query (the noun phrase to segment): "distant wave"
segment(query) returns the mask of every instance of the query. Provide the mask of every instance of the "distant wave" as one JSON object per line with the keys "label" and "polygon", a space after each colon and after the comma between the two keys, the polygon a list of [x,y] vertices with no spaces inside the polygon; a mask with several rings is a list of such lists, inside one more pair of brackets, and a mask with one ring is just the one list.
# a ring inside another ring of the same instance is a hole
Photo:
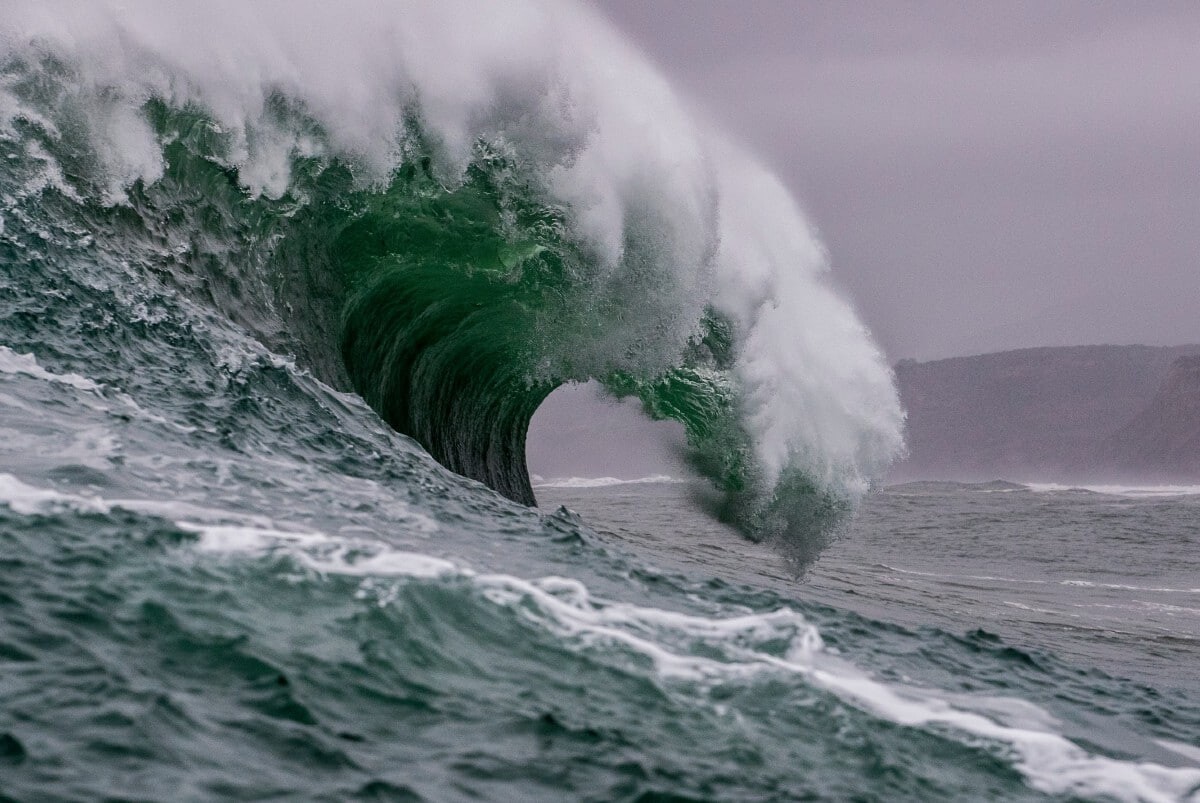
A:
{"label": "distant wave", "polygon": [[1170,484],[1152,485],[1031,483],[1023,483],[1000,480],[985,482],[970,482],[922,480],[891,485],[887,489],[890,493],[918,495],[961,492],[976,493],[1006,493],[1021,492],[1044,493],[1087,493],[1103,495],[1141,498],[1152,497],[1172,497],[1200,495],[1200,485],[1174,485]]}
{"label": "distant wave", "polygon": [[1200,594],[1200,588],[1149,587],[1124,584],[1106,583],[1082,580],[1062,580],[1059,585],[1093,588],[1161,593],[1184,594]]}
{"label": "distant wave", "polygon": [[[932,572],[900,568],[887,564],[876,564],[877,568],[901,574],[932,578],[936,580],[972,580],[1024,585],[1046,585],[1054,581],[1044,579],[1026,578],[1015,578],[991,575],[978,575]],[[1057,585],[1073,587],[1172,594],[1200,594],[1200,588],[1184,588],[1132,585],[1100,582],[1076,579],[1058,580]]]}
{"label": "distant wave", "polygon": [[1082,491],[1111,496],[1140,497],[1171,497],[1200,495],[1200,485],[1148,485],[1144,486],[1109,484],[1085,484],[1029,483],[1025,486],[1031,491],[1039,493]]}
{"label": "distant wave", "polygon": [[634,479],[622,479],[611,477],[570,477],[544,480],[535,476],[533,488],[598,488],[622,485],[682,483],[686,480],[673,478],[667,475],[658,474]]}
{"label": "distant wave", "polygon": [[965,492],[982,493],[1007,493],[1025,491],[1029,490],[1028,486],[1022,484],[1000,480],[973,483],[942,480],[921,480],[896,484],[887,487],[889,492],[900,494],[917,494]]}

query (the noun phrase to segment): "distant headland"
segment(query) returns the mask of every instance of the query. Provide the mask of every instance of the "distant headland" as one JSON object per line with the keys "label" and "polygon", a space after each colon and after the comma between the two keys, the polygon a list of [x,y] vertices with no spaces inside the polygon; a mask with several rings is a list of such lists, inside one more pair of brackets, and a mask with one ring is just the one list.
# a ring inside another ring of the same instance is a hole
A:
{"label": "distant headland", "polygon": [[1200,344],[1170,347],[1100,345],[1033,348],[924,362],[903,359],[895,368],[901,399],[908,413],[908,457],[893,468],[888,481],[927,479],[1127,480],[1200,481]]}

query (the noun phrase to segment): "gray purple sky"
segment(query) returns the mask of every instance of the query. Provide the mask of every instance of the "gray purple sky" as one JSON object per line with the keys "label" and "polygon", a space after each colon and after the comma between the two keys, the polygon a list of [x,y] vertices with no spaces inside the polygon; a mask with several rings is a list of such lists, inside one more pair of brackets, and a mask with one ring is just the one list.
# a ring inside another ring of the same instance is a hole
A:
{"label": "gray purple sky", "polygon": [[930,358],[1037,345],[1200,342],[1200,3],[1042,0],[987,3],[782,0],[595,0],[595,4],[668,74],[684,96],[745,143],[784,178],[808,211],[831,251],[836,281],[846,290],[891,358]]}

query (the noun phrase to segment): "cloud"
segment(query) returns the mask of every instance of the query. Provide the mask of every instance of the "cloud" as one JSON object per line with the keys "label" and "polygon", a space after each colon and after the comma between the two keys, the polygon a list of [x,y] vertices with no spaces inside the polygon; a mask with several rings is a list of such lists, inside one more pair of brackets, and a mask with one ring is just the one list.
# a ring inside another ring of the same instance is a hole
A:
{"label": "cloud", "polygon": [[1078,3],[868,5],[771,3],[699,5],[674,15],[669,5],[601,4],[705,108],[774,164],[810,211],[831,249],[836,274],[892,356],[937,356],[1048,343],[1200,341],[1200,233],[1200,48],[1200,6],[1167,3],[1115,7]]}

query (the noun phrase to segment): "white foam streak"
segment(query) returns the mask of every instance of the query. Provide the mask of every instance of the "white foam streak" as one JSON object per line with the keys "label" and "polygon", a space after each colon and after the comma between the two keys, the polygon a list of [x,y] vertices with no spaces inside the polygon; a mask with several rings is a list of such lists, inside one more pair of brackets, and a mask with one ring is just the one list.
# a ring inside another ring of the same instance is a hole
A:
{"label": "white foam streak", "polygon": [[1200,768],[1170,768],[1150,763],[1129,762],[1092,755],[1060,735],[1042,730],[1004,725],[979,713],[961,710],[938,698],[922,692],[904,692],[863,677],[846,676],[818,670],[813,677],[817,683],[888,719],[909,727],[943,726],[990,741],[1006,744],[1017,753],[1017,766],[1035,788],[1051,794],[1067,794],[1083,797],[1106,797],[1149,803],[1171,803],[1184,800],[1200,786]]}
{"label": "white foam streak", "polygon": [[1069,586],[1143,592],[1187,594],[1200,594],[1200,587],[1194,588],[1180,588],[1149,586],[1140,586],[1124,584],[1106,583],[1082,580],[1062,580],[1059,585]]}
{"label": "white foam streak", "polygon": [[62,510],[84,512],[107,513],[110,508],[108,504],[97,498],[62,493],[29,485],[9,474],[0,474],[0,503],[5,505],[20,515],[31,515]]}
{"label": "white foam streak", "polygon": [[1165,748],[1200,765],[1200,747],[1167,740],[1156,740],[1156,743]]}
{"label": "white foam streak", "polygon": [[0,374],[17,375],[23,375],[53,383],[70,386],[82,391],[98,391],[102,388],[98,383],[74,373],[62,374],[53,373],[43,368],[32,354],[20,354],[5,346],[0,346]]}
{"label": "white foam streak", "polygon": [[218,525],[180,521],[175,524],[184,531],[196,533],[199,537],[197,547],[200,551],[221,554],[239,553],[255,555],[268,553],[282,548],[308,568],[316,572],[380,577],[397,576],[420,578],[435,578],[462,574],[461,570],[448,561],[421,554],[382,548],[378,543],[330,537],[324,533],[284,530],[267,527],[240,525]]}
{"label": "white foam streak", "polygon": [[609,487],[624,485],[663,484],[672,484],[684,482],[684,480],[675,479],[667,475],[658,474],[634,479],[622,479],[611,477],[574,477],[550,479],[546,480],[534,477],[534,488],[540,488],[584,489]]}

